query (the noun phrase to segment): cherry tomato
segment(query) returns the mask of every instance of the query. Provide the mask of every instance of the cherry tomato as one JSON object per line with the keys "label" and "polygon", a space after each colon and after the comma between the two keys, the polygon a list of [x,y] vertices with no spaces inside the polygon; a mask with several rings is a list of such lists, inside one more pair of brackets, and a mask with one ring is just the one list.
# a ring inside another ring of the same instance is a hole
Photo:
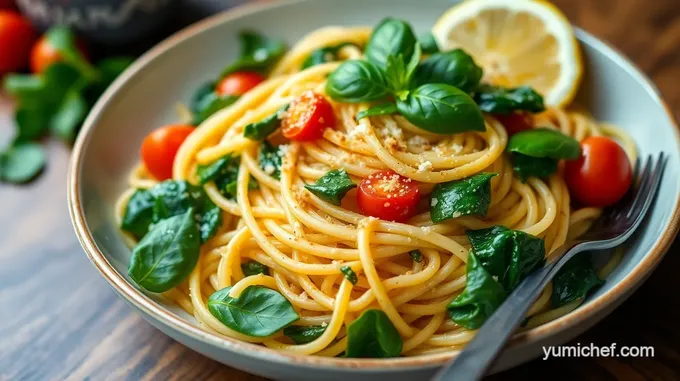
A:
{"label": "cherry tomato", "polygon": [[495,114],[493,115],[505,128],[509,137],[521,131],[527,130],[533,128],[534,122],[532,114],[524,112],[514,112],[516,113],[504,114]]}
{"label": "cherry tomato", "polygon": [[[51,65],[55,63],[63,60],[58,50],[51,45],[45,36],[42,36],[33,47],[30,54],[30,67],[32,72],[37,74],[42,72]],[[88,53],[84,43],[80,40],[76,40],[76,47],[87,60],[88,58]]]}
{"label": "cherry tomato", "polygon": [[282,123],[282,131],[284,136],[289,139],[299,141],[312,141],[321,138],[325,127],[334,128],[335,124],[335,117],[333,109],[331,105],[323,96],[308,90],[303,93],[291,103],[286,113]]}
{"label": "cherry tomato", "polygon": [[580,159],[566,162],[565,171],[565,178],[571,194],[575,199],[588,206],[597,207],[603,207],[613,204],[621,199],[626,193],[632,183],[632,167],[625,152],[614,140],[604,137],[590,137],[583,140],[581,144],[583,153]]}
{"label": "cherry tomato", "polygon": [[401,222],[406,220],[415,214],[420,197],[419,189],[415,181],[389,170],[375,173],[361,181],[357,195],[357,203],[359,208],[363,214],[386,220]]}
{"label": "cherry tomato", "polygon": [[32,25],[24,18],[17,13],[12,11],[0,11],[0,76],[6,73],[19,70],[27,66],[31,49],[37,35]]}
{"label": "cherry tomato", "polygon": [[157,129],[151,132],[144,140],[141,147],[141,154],[142,160],[146,168],[153,176],[159,180],[165,180],[172,178],[172,168],[175,157],[180,146],[190,133],[194,132],[194,127],[186,125],[169,125]]}
{"label": "cherry tomato", "polygon": [[228,75],[217,84],[216,91],[220,96],[232,95],[239,96],[244,94],[266,79],[258,72],[243,71],[241,72],[236,72]]}

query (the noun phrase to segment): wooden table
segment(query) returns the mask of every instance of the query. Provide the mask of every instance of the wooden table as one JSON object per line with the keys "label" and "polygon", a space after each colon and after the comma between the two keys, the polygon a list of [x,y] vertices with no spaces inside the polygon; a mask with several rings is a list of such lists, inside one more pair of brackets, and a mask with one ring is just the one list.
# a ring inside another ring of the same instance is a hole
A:
{"label": "wooden table", "polygon": [[[98,380],[180,379],[185,380],[223,379],[237,381],[262,379],[224,366],[192,351],[165,336],[144,321],[119,299],[89,263],[74,235],[66,205],[66,177],[69,148],[57,142],[48,142],[49,167],[39,180],[26,187],[0,186],[0,380],[45,380],[49,379]],[[648,359],[588,358],[536,360],[495,377],[499,379],[511,378],[583,380],[619,379],[642,380],[672,380],[680,378],[680,312],[677,293],[677,272],[680,267],[680,241],[676,241],[668,255],[646,284],[614,313],[575,341],[583,344],[653,345],[657,356]],[[654,79],[677,115],[680,110],[680,9],[678,0],[554,0],[573,22],[620,49]],[[0,97],[0,143],[11,137],[10,102]]]}

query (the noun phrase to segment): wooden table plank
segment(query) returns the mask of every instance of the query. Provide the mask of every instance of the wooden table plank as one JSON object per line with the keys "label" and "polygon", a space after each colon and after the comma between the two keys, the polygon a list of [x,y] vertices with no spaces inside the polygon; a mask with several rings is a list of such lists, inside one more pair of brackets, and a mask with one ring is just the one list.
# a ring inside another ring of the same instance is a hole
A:
{"label": "wooden table plank", "polygon": [[[166,337],[131,311],[113,292],[88,262],[73,233],[66,205],[66,173],[69,149],[60,142],[47,142],[49,165],[45,173],[31,185],[22,187],[0,186],[0,330],[0,380],[88,379],[93,380],[150,380],[155,379],[200,380],[226,379],[238,381],[263,379],[224,366],[192,351]],[[680,312],[675,294],[676,269],[680,268],[680,245],[678,240],[650,279],[634,296],[608,318],[574,341],[584,344],[654,345],[657,355],[652,359],[595,358],[536,360],[493,378],[498,379],[516,378],[564,380],[643,379],[673,380],[680,378]],[[572,21],[623,51],[656,82],[676,113],[680,110],[680,11],[676,0],[554,0]],[[0,97],[0,144],[11,138],[10,101]]]}

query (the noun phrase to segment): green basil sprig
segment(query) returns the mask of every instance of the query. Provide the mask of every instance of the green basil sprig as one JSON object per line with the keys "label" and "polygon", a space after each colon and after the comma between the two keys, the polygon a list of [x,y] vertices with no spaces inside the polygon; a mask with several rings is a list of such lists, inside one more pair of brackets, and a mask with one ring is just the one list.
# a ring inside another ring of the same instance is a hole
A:
{"label": "green basil sprig", "polygon": [[482,111],[495,114],[507,114],[518,111],[525,111],[533,113],[541,112],[545,110],[543,97],[529,86],[524,86],[516,88],[507,88],[485,84],[478,87],[475,91],[474,98]]}
{"label": "green basil sprig", "polygon": [[241,264],[241,268],[245,276],[249,276],[256,275],[260,274],[269,275],[269,268],[263,264],[256,261],[252,260]]}
{"label": "green basil sprig", "polygon": [[157,293],[165,292],[178,285],[191,273],[198,261],[200,245],[200,236],[198,228],[194,220],[194,210],[190,207],[186,212],[157,222],[134,249],[129,263],[128,274],[139,286],[149,291]]}
{"label": "green basil sprig", "polygon": [[556,159],[578,159],[581,155],[581,146],[578,141],[554,129],[542,128],[537,128],[519,132],[513,135],[510,139],[507,146],[507,151],[533,157],[540,158],[546,157]]}
{"label": "green basil sprig", "polygon": [[432,54],[440,52],[440,49],[433,34],[431,32],[427,32],[420,36],[419,41],[418,41],[424,54]]}
{"label": "green basil sprig", "polygon": [[421,47],[416,43],[413,53],[407,62],[401,54],[393,55],[388,56],[384,72],[392,93],[398,95],[403,91],[408,89],[413,76],[420,62],[421,54]]}
{"label": "green basil sprig", "polygon": [[529,177],[547,178],[548,177],[557,171],[558,165],[558,160],[549,157],[539,158],[529,156],[518,153],[511,153],[511,160],[514,173],[520,178],[522,182],[526,182]]}
{"label": "green basil sprig", "polygon": [[251,123],[245,126],[244,131],[244,137],[253,140],[260,141],[265,139],[280,127],[284,115],[289,106],[287,103],[278,110],[278,111],[258,122]]}
{"label": "green basil sprig", "polygon": [[472,57],[459,48],[451,51],[434,54],[422,61],[415,72],[412,81],[414,86],[418,86],[429,83],[437,83],[448,84],[468,93],[476,89],[483,75],[483,69],[476,64]]}
{"label": "green basil sprig", "polygon": [[497,174],[489,173],[480,173],[464,179],[438,184],[434,188],[431,196],[430,211],[432,221],[436,223],[466,215],[474,215],[485,216],[491,202],[491,191],[490,180]]}
{"label": "green basil sprig", "polygon": [[241,55],[236,61],[225,68],[220,75],[221,78],[238,71],[249,70],[264,73],[272,67],[285,52],[286,46],[284,42],[279,40],[271,39],[252,31],[244,31],[239,34],[239,38],[241,46]]}
{"label": "green basil sprig", "polygon": [[403,342],[398,332],[387,316],[383,311],[375,309],[370,309],[365,311],[347,327],[347,345],[345,356],[352,358],[383,358],[396,357],[400,355],[403,347]]}
{"label": "green basil sprig", "polygon": [[261,286],[249,286],[236,298],[229,297],[230,286],[217,291],[210,296],[207,303],[208,308],[211,314],[226,326],[243,334],[254,337],[265,337],[273,334],[299,319],[299,316],[289,301],[277,291]]}
{"label": "green basil sprig", "polygon": [[338,61],[338,54],[341,49],[347,46],[354,45],[353,43],[345,42],[336,45],[328,46],[320,48],[313,50],[307,58],[303,62],[301,66],[301,70],[307,69],[307,68],[322,64],[329,62]]}
{"label": "green basil sprig", "polygon": [[342,199],[349,191],[357,186],[350,178],[346,171],[343,169],[330,170],[323,176],[317,180],[314,184],[309,184],[305,185],[305,188],[315,195],[323,200],[336,205],[340,205]]}
{"label": "green basil sprig", "polygon": [[376,65],[380,68],[386,68],[389,56],[396,56],[400,54],[405,61],[409,61],[414,52],[414,47],[417,41],[412,29],[410,25],[404,21],[391,18],[385,18],[376,27],[372,33],[364,53],[368,61]]}
{"label": "green basil sprig", "polygon": [[265,172],[275,179],[280,180],[281,169],[282,165],[283,152],[279,146],[274,146],[266,140],[261,143],[259,158],[259,162],[260,166]]}
{"label": "green basil sprig", "polygon": [[22,143],[15,145],[5,152],[0,153],[0,180],[18,184],[27,182],[36,177],[42,171],[45,166],[45,155],[40,145],[33,143]]}
{"label": "green basil sprig", "polygon": [[292,325],[287,327],[283,331],[284,335],[292,339],[294,343],[299,345],[306,344],[315,340],[322,335],[325,331],[327,327],[319,326],[302,326]]}
{"label": "green basil sprig", "polygon": [[357,121],[363,118],[368,117],[383,115],[388,115],[396,113],[399,111],[395,103],[382,103],[375,106],[369,108],[358,112],[355,118]]}
{"label": "green basil sprig", "polygon": [[377,66],[370,62],[359,60],[349,60],[344,62],[335,70],[329,75],[326,85],[326,91],[329,96],[335,100],[352,103],[376,101],[384,98],[388,95],[390,87],[382,70]]}
{"label": "green basil sprig", "polygon": [[553,287],[551,301],[553,308],[559,307],[581,298],[585,298],[591,290],[600,286],[604,283],[604,280],[599,279],[594,269],[590,255],[585,253],[582,253],[569,260],[558,272],[553,281]]}

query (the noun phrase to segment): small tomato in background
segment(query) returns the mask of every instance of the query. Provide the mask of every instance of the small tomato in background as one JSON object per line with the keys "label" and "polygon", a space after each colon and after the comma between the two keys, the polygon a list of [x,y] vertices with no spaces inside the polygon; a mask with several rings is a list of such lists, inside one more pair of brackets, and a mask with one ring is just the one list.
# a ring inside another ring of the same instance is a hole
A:
{"label": "small tomato in background", "polygon": [[0,76],[9,72],[18,71],[27,66],[32,46],[37,36],[36,31],[29,21],[16,12],[4,10],[0,10]]}
{"label": "small tomato in background", "polygon": [[[42,73],[45,69],[55,63],[64,60],[59,52],[48,40],[44,34],[33,47],[30,54],[30,67],[32,72],[36,74]],[[85,45],[81,40],[76,40],[76,46],[85,59],[88,59],[88,53]]]}
{"label": "small tomato in background", "polygon": [[16,5],[13,0],[0,0],[0,10],[17,10]]}

